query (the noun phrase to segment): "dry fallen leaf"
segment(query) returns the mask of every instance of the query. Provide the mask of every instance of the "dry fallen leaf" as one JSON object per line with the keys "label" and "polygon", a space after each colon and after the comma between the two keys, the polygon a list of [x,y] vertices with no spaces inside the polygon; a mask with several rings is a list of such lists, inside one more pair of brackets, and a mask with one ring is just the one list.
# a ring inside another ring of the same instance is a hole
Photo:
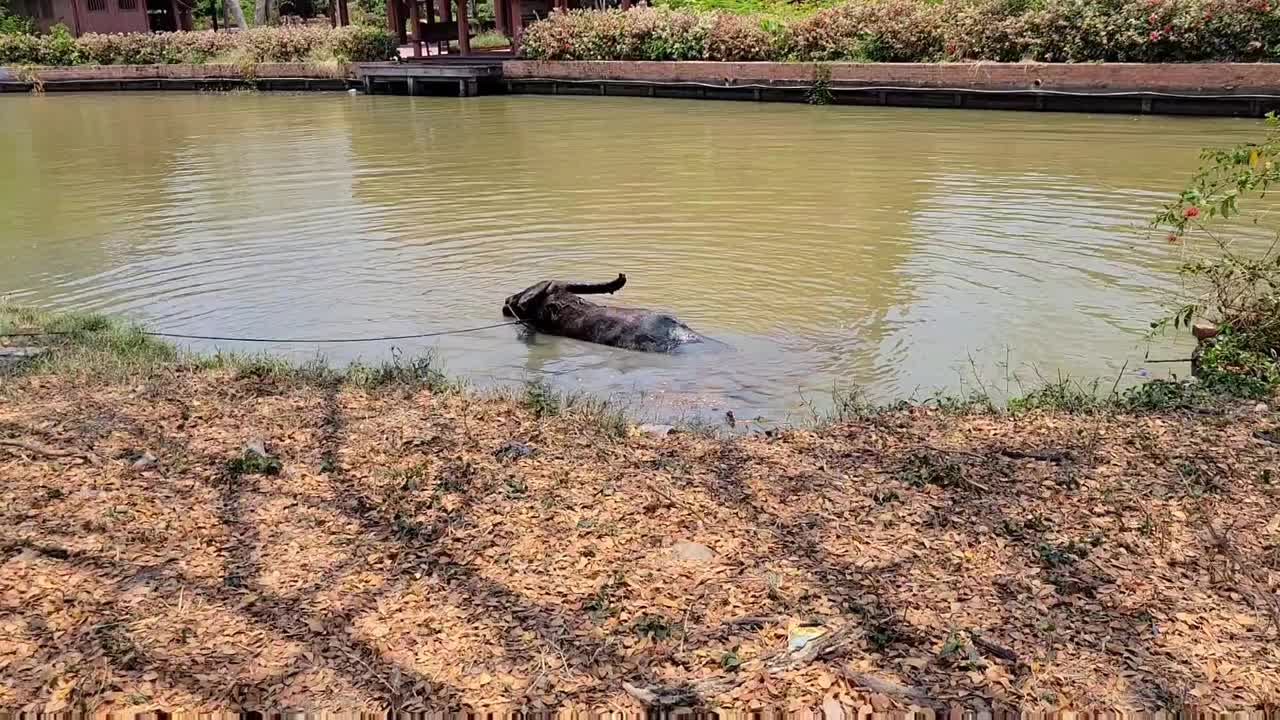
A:
{"label": "dry fallen leaf", "polygon": [[[1192,416],[950,415],[920,408],[814,431],[791,430],[728,441],[689,433],[619,440],[571,413],[540,418],[517,402],[409,388],[336,388],[203,371],[173,374],[135,394],[133,384],[22,377],[0,384],[0,431],[90,450],[104,459],[100,468],[43,458],[0,458],[0,584],[0,706],[49,703],[66,687],[77,702],[152,692],[156,703],[225,710],[229,688],[271,706],[373,707],[394,696],[420,705],[521,695],[554,706],[622,700],[622,682],[725,682],[722,701],[816,705],[844,686],[846,714],[920,694],[947,704],[973,693],[1018,706],[1039,706],[1045,689],[1102,706],[1133,701],[1133,688],[1190,685],[1206,704],[1280,695],[1280,671],[1261,598],[1280,500],[1257,481],[1255,469],[1280,463],[1280,450],[1252,440],[1252,421],[1226,415],[1211,424]],[[857,630],[837,652],[796,666],[778,665],[792,620]],[[266,437],[286,470],[228,479],[226,461],[249,437]],[[1225,491],[1216,504],[1186,493],[1185,462],[1211,467]],[[716,548],[716,563],[675,568],[662,551],[678,539]],[[982,647],[956,654],[965,668],[943,667],[932,654],[978,634],[1018,657],[1018,664]],[[1075,461],[1009,458],[1002,450],[1071,449]],[[1206,533],[1207,512],[1218,530],[1231,527],[1230,564]],[[511,440],[537,447],[537,453],[510,463],[493,453]],[[157,478],[130,472],[139,448],[156,454]],[[1236,581],[1220,585],[1229,565]]]}

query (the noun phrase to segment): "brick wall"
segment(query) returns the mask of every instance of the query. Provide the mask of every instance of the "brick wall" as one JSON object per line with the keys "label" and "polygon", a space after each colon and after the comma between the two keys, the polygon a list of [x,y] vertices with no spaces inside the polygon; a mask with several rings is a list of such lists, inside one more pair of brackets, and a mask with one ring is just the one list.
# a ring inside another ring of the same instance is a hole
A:
{"label": "brick wall", "polygon": [[[1280,93],[1280,63],[1096,64],[974,63],[905,64],[889,63],[829,63],[832,83],[839,86],[889,86],[1002,90],[1051,90],[1105,92],[1150,91],[1213,94]],[[814,79],[814,65],[807,63],[654,62],[642,61],[597,62],[513,60],[504,62],[504,78],[510,80],[545,78],[565,80],[637,80],[667,82],[698,82],[718,84],[808,84]]]}

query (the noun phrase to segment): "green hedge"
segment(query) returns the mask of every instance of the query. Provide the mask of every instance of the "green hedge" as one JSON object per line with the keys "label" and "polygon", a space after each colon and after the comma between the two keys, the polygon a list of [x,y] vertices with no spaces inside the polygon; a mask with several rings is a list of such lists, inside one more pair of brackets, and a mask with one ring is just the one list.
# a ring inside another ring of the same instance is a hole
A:
{"label": "green hedge", "polygon": [[361,26],[350,26],[334,29],[325,27],[292,26],[288,27],[255,28],[239,32],[196,32],[109,34],[87,34],[75,39],[60,26],[45,35],[0,35],[0,65],[159,64],[227,62],[234,63],[329,61],[353,62],[386,60],[395,57],[397,45],[394,38],[384,29]]}
{"label": "green hedge", "polygon": [[1275,61],[1280,58],[1280,0],[864,0],[856,0],[786,23],[768,17],[642,7],[629,10],[556,12],[526,29],[522,50],[525,58],[554,60],[753,60],[930,62],[952,60],[1079,62]]}

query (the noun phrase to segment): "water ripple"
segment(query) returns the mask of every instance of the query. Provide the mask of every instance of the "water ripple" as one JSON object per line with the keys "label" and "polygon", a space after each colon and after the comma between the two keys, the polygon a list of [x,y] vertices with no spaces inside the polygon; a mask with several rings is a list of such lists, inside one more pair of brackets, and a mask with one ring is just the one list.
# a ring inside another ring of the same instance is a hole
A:
{"label": "water ripple", "polygon": [[[999,377],[1033,368],[1092,376],[1139,365],[1142,333],[1173,285],[1174,257],[1142,224],[1194,165],[1197,147],[1250,135],[1253,122],[876,108],[834,108],[589,98],[408,99],[391,97],[134,94],[8,100],[0,109],[15,169],[0,181],[0,287],[25,301],[124,312],[166,328],[197,333],[266,335],[403,333],[492,322],[504,296],[544,278],[600,280],[624,270],[630,279],[619,304],[669,309],[735,350],[655,357],[501,329],[400,345],[401,352],[435,351],[453,372],[503,383],[546,373],[570,387],[629,397],[640,393],[682,410],[732,407],[742,418],[761,413],[778,420],[798,411],[800,399],[841,384],[861,384],[879,398],[956,386],[973,369]],[[375,345],[273,348],[299,359],[385,359],[391,348]]]}

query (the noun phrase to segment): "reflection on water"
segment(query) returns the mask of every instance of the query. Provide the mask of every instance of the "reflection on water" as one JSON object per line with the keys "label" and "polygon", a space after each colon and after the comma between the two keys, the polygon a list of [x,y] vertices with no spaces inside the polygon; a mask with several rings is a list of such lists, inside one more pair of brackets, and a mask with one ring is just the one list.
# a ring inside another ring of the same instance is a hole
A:
{"label": "reflection on water", "polygon": [[[1143,224],[1195,166],[1197,148],[1251,137],[1259,127],[1251,121],[581,98],[489,97],[475,99],[264,95],[98,95],[9,98],[0,104],[0,155],[9,171],[0,177],[0,288],[23,301],[123,313],[170,331],[223,335],[342,337],[403,334],[499,322],[502,298],[541,279],[604,280],[626,271],[630,283],[612,302],[669,309],[693,327],[733,345],[734,350],[657,357],[544,336],[524,340],[510,327],[397,345],[402,354],[436,349],[450,371],[484,384],[553,374],[558,386],[653,400],[674,411],[724,410],[781,419],[837,383],[863,385],[877,398],[927,393],[981,376],[1000,392],[1039,371],[1089,377],[1143,370],[1144,332],[1175,284],[1176,255]],[[198,342],[197,349],[273,350],[298,358],[381,359],[393,352],[387,344],[271,347]],[[1153,357],[1186,351],[1160,345]]]}

